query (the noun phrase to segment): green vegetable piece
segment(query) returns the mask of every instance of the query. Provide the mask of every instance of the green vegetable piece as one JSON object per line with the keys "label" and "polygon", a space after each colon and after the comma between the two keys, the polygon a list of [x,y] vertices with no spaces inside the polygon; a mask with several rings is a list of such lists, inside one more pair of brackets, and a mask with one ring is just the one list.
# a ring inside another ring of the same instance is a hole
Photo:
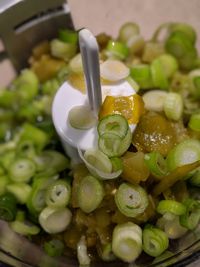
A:
{"label": "green vegetable piece", "polygon": [[146,192],[141,186],[128,183],[122,183],[117,190],[115,196],[115,202],[120,212],[128,217],[132,217],[133,218],[138,216],[138,215],[143,213],[147,207],[149,203],[148,196]]}
{"label": "green vegetable piece", "polygon": [[62,241],[57,239],[53,239],[48,242],[45,242],[44,245],[44,249],[47,254],[52,257],[57,257],[62,255],[64,251],[64,245]]}
{"label": "green vegetable piece", "polygon": [[124,43],[127,43],[130,38],[134,36],[139,34],[140,30],[139,31],[139,27],[136,23],[130,22],[126,22],[128,23],[123,24],[120,29],[119,32],[119,40]]}
{"label": "green vegetable piece", "polygon": [[197,169],[189,180],[190,184],[194,185],[195,186],[200,187],[200,169]]}
{"label": "green vegetable piece", "polygon": [[162,67],[167,78],[171,78],[173,75],[178,69],[178,63],[175,57],[169,54],[164,54],[160,56],[159,55],[159,59],[161,63]]}
{"label": "green vegetable piece", "polygon": [[158,58],[152,61],[150,68],[153,84],[156,88],[163,89],[167,89],[169,85],[168,83],[167,76],[162,64],[163,64],[161,60]]}
{"label": "green vegetable piece", "polygon": [[13,221],[15,218],[17,212],[17,208],[16,203],[17,203],[16,199],[12,194],[8,193],[4,194],[5,195],[0,196],[0,219],[7,221]]}
{"label": "green vegetable piece", "polygon": [[0,178],[0,196],[4,195],[6,192],[6,187],[9,183],[10,182],[8,176],[4,175],[1,175]]}
{"label": "green vegetable piece", "polygon": [[122,60],[126,59],[128,57],[129,51],[128,47],[123,43],[116,41],[110,40],[107,45],[106,50],[106,54],[108,57],[115,58]]}
{"label": "green vegetable piece", "polygon": [[105,192],[104,194],[104,189],[102,183],[96,178],[92,176],[85,176],[81,181],[78,187],[78,196],[77,194],[78,200],[78,205],[84,212],[89,213],[95,210],[100,204],[103,199]]}
{"label": "green vegetable piece", "polygon": [[163,176],[167,174],[167,164],[163,156],[158,152],[154,151],[155,152],[146,153],[144,159],[146,164],[152,174],[157,177]]}
{"label": "green vegetable piece", "polygon": [[136,65],[131,67],[130,70],[130,76],[137,82],[140,87],[140,88],[145,89],[150,89],[153,85],[152,78],[150,70],[150,66],[146,64],[138,64]]}
{"label": "green vegetable piece", "polygon": [[58,39],[53,39],[50,44],[51,48],[51,54],[55,57],[62,59],[68,62],[73,56],[75,56],[77,48],[77,45],[73,43],[67,43],[62,41]]}
{"label": "green vegetable piece", "polygon": [[6,186],[7,191],[13,194],[16,198],[18,202],[18,203],[22,204],[26,204],[26,203],[28,200],[32,189],[31,186],[25,183],[19,182],[15,183],[9,184]]}
{"label": "green vegetable piece", "polygon": [[77,44],[78,42],[78,33],[75,31],[68,29],[63,29],[59,30],[58,36],[61,41],[68,43]]}
{"label": "green vegetable piece", "polygon": [[169,240],[165,232],[160,229],[153,226],[147,225],[143,231],[143,250],[149,255],[153,257],[155,257],[159,256],[168,248],[169,244]]}
{"label": "green vegetable piece", "polygon": [[196,33],[194,29],[191,25],[184,23],[172,23],[169,28],[172,33],[175,32],[180,32],[184,34],[187,38],[187,40],[188,38],[193,45],[196,41]]}
{"label": "green vegetable piece", "polygon": [[180,215],[185,214],[186,210],[186,207],[181,203],[177,201],[173,200],[161,200],[158,204],[157,209],[156,209],[158,213],[162,214],[162,215],[166,213],[170,213],[176,215]]}
{"label": "green vegetable piece", "polygon": [[35,235],[39,234],[40,230],[41,229],[37,226],[29,222],[25,221],[22,221],[16,220],[10,223],[10,228],[11,226],[12,230],[21,235],[26,236]]}
{"label": "green vegetable piece", "polygon": [[188,124],[189,128],[195,131],[199,132],[200,130],[200,113],[195,113],[197,114],[192,114],[191,116]]}

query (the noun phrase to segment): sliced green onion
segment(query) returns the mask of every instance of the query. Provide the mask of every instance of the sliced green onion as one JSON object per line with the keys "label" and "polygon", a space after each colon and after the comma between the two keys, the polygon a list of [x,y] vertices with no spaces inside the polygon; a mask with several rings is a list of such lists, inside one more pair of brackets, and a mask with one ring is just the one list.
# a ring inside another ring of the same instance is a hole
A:
{"label": "sliced green onion", "polygon": [[150,110],[158,112],[163,111],[164,103],[166,97],[168,93],[166,91],[160,90],[151,90],[145,93],[144,93],[142,97],[145,105],[145,108],[148,110]]}
{"label": "sliced green onion", "polygon": [[128,82],[132,87],[135,91],[136,92],[138,92],[140,88],[139,84],[130,76],[129,75],[126,79]]}
{"label": "sliced green onion", "polygon": [[170,28],[171,33],[172,32],[180,32],[184,34],[184,35],[188,37],[186,38],[192,42],[190,43],[193,43],[194,44],[196,40],[196,33],[194,29],[191,25],[184,23],[172,23],[169,28]]}
{"label": "sliced green onion", "polygon": [[17,211],[17,207],[16,205],[17,201],[15,197],[10,193],[5,193],[4,195],[0,196],[0,219],[7,221],[13,221],[15,218]]}
{"label": "sliced green onion", "polygon": [[168,87],[168,82],[166,74],[162,64],[162,61],[158,58],[152,61],[150,68],[152,77],[153,85],[157,88],[163,89],[167,89]]}
{"label": "sliced green onion", "polygon": [[122,158],[117,157],[114,157],[110,158],[110,159],[112,166],[112,171],[117,172],[115,171],[123,170],[123,163],[121,159]]}
{"label": "sliced green onion", "polygon": [[200,169],[197,169],[190,179],[189,180],[190,184],[194,185],[195,186],[200,187]]}
{"label": "sliced green onion", "polygon": [[146,63],[150,63],[155,59],[159,57],[161,55],[165,53],[165,50],[162,42],[156,42],[148,41],[147,43],[146,41],[144,48],[142,56],[142,61]]}
{"label": "sliced green onion", "polygon": [[200,160],[200,142],[197,140],[193,139],[189,139],[180,143],[171,150],[167,156],[167,162],[169,170],[173,170],[180,166],[192,163],[197,161]]}
{"label": "sliced green onion", "polygon": [[79,105],[81,106],[75,106],[71,109],[70,110],[68,114],[68,119],[71,126],[71,127],[82,130],[89,129],[96,125],[97,121],[97,119],[95,115],[92,111],[90,107],[83,105]]}
{"label": "sliced green onion", "polygon": [[159,256],[167,249],[169,245],[169,241],[167,236],[165,232],[158,228],[149,225],[145,227],[145,228],[143,231],[143,250],[149,255],[153,257],[155,257]]}
{"label": "sliced green onion", "polygon": [[181,118],[183,111],[183,100],[180,94],[173,92],[169,92],[171,93],[168,93],[164,101],[164,110],[165,114],[169,120],[170,119],[177,121]]}
{"label": "sliced green onion", "polygon": [[98,127],[98,133],[100,136],[104,134],[104,133],[108,133],[115,134],[123,138],[125,137],[128,131],[129,126],[127,121],[122,115],[118,114],[114,114],[103,117],[99,122]]}
{"label": "sliced green onion", "polygon": [[128,23],[123,24],[120,29],[119,32],[119,40],[122,42],[127,43],[128,40],[133,36],[138,35],[140,30],[139,31],[139,27],[136,23],[130,22],[126,22]]}
{"label": "sliced green onion", "polygon": [[156,209],[158,213],[162,214],[162,215],[166,213],[170,213],[176,215],[180,215],[185,214],[186,210],[186,207],[181,203],[177,201],[173,200],[161,200],[158,204],[157,208]]}
{"label": "sliced green onion", "polygon": [[167,165],[165,160],[163,156],[158,152],[155,151],[147,154],[145,154],[144,159],[147,166],[152,174],[157,177],[163,176],[167,174]]}
{"label": "sliced green onion", "polygon": [[115,226],[113,233],[112,242],[112,248],[113,252],[117,257],[126,262],[133,262],[141,254],[142,250],[142,232],[141,228],[137,225],[131,222],[126,223]]}
{"label": "sliced green onion", "polygon": [[8,177],[9,176],[3,175],[1,175],[0,178],[0,196],[6,193],[6,188],[10,181]]}
{"label": "sliced green onion", "polygon": [[[103,153],[104,154],[101,154],[102,152],[98,150],[95,150],[93,155],[92,156],[93,159],[92,160],[90,156],[89,161],[86,158],[83,154],[83,153],[78,147],[78,153],[82,161],[83,161],[90,172],[91,174],[100,179],[105,180],[115,179],[115,178],[119,177],[122,172],[122,169],[114,170],[111,172],[106,172],[101,170],[92,164],[90,162],[95,160],[94,159],[95,158],[99,160],[99,156],[100,157],[101,167],[102,168],[105,170],[109,170],[110,167],[111,167],[112,169],[112,164],[110,165],[111,162],[110,161],[108,157]],[[96,161],[95,165],[96,163],[99,167],[99,161],[98,163],[98,165]],[[88,151],[87,153],[89,153]],[[106,167],[105,165],[106,163]]]}
{"label": "sliced green onion", "polygon": [[59,233],[63,231],[67,228],[71,221],[72,215],[71,211],[67,208],[61,208],[45,207],[41,212],[39,216],[39,222],[44,231],[48,233],[53,234]]}
{"label": "sliced green onion", "polygon": [[69,63],[69,67],[72,72],[77,73],[83,73],[83,70],[82,57],[80,53],[79,53],[71,59]]}
{"label": "sliced green onion", "polygon": [[128,131],[125,137],[124,138],[120,138],[117,134],[105,133],[100,136],[99,139],[98,143],[99,149],[109,157],[118,157],[124,154],[128,149],[131,144],[132,138],[132,134],[130,128],[128,128]]}
{"label": "sliced green onion", "polygon": [[112,251],[112,244],[110,243],[105,244],[101,245],[101,247],[97,247],[98,251],[98,253],[100,257],[103,261],[107,261],[106,262],[115,260],[116,258]]}
{"label": "sliced green onion", "polygon": [[109,57],[116,58],[120,58],[118,59],[122,60],[126,59],[129,53],[129,50],[127,46],[123,43],[111,40],[110,40],[107,45],[106,50],[106,55]]}
{"label": "sliced green onion", "polygon": [[35,148],[33,143],[30,141],[28,140],[27,140],[20,142],[17,146],[16,151],[18,156],[25,158],[27,158],[32,159],[36,154]]}
{"label": "sliced green onion", "polygon": [[45,200],[45,196],[46,190],[50,184],[54,182],[54,177],[48,176],[43,176],[36,179],[35,180],[33,184],[31,193],[27,202],[27,206],[31,214],[36,214],[40,212],[45,206],[46,205]]}
{"label": "sliced green onion", "polygon": [[61,41],[68,43],[77,44],[78,40],[78,33],[75,31],[68,29],[63,29],[59,30],[58,36]]}
{"label": "sliced green onion", "polygon": [[58,39],[53,39],[50,44],[51,48],[51,53],[54,57],[58,58],[63,59],[66,61],[68,61],[74,56],[75,56],[77,48],[77,45],[73,43],[67,43],[62,41]]}
{"label": "sliced green onion", "polygon": [[[173,252],[166,250],[168,251],[166,251],[162,254],[154,259],[152,263],[154,264],[155,263],[159,263],[164,261],[164,260],[168,261],[165,263],[167,264],[162,267],[167,267],[167,266],[169,262],[169,258],[171,258],[174,254]],[[170,259],[170,264],[171,264],[175,263],[176,259],[174,258],[172,259]]]}
{"label": "sliced green onion", "polygon": [[139,34],[137,35],[135,35],[129,38],[127,42],[127,45],[129,49],[130,53],[137,54],[139,54],[143,49],[145,45],[145,41],[143,37]]}
{"label": "sliced green onion", "polygon": [[29,159],[22,158],[22,159],[15,160],[10,167],[9,174],[10,179],[15,182],[29,182],[30,180],[33,176],[36,170],[34,162]]}
{"label": "sliced green onion", "polygon": [[146,64],[137,64],[139,65],[132,66],[130,69],[130,75],[139,85],[142,89],[148,89],[152,87],[152,78],[150,70],[150,66]]}
{"label": "sliced green onion", "polygon": [[174,73],[178,70],[178,63],[176,59],[176,58],[169,54],[164,54],[160,56],[159,55],[159,59],[161,63],[162,67],[164,70],[164,72],[167,78],[171,78]]}
{"label": "sliced green onion", "polygon": [[186,207],[186,213],[180,216],[180,224],[184,227],[190,230],[191,230],[195,229],[198,224],[200,220],[200,204],[197,200],[191,199],[186,199],[183,203]]}
{"label": "sliced green onion", "polygon": [[0,163],[4,169],[8,171],[10,167],[11,166],[13,161],[14,161],[16,156],[16,152],[13,150],[8,151],[4,152],[3,156],[1,155],[0,159]]}
{"label": "sliced green onion", "polygon": [[148,196],[146,192],[141,186],[128,183],[122,183],[117,190],[115,196],[115,202],[120,212],[128,217],[136,217],[140,214],[144,212],[144,211],[147,207],[149,203]]}
{"label": "sliced green onion", "polygon": [[91,260],[87,252],[87,246],[85,236],[82,236],[78,243],[77,244],[77,255],[80,266],[89,266],[91,261]]}
{"label": "sliced green onion", "polygon": [[189,128],[195,131],[200,131],[200,113],[195,113],[197,114],[192,114],[191,116],[188,124]]}
{"label": "sliced green onion", "polygon": [[54,78],[55,79],[47,80],[43,85],[42,83],[41,90],[44,94],[50,95],[54,95],[59,87],[60,85],[59,81],[58,80]]}
{"label": "sliced green onion", "polygon": [[26,123],[22,126],[22,130],[20,136],[20,140],[21,142],[27,140],[31,141],[36,147],[39,150],[43,149],[49,142],[49,135],[43,131],[36,127],[31,124],[27,123]]}
{"label": "sliced green onion", "polygon": [[14,220],[16,221],[14,221],[9,224],[13,231],[21,235],[27,236],[32,235],[36,235],[40,232],[40,228],[37,226],[29,222],[25,221],[21,222],[23,221]]}
{"label": "sliced green onion", "polygon": [[8,192],[12,193],[16,198],[19,203],[21,204],[25,204],[27,202],[32,190],[31,186],[25,183],[19,182],[16,183],[8,184],[6,188]]}
{"label": "sliced green onion", "polygon": [[104,189],[102,184],[98,179],[93,176],[85,176],[81,181],[78,187],[78,205],[84,212],[89,213],[95,210],[100,204],[103,199],[104,195]]}
{"label": "sliced green onion", "polygon": [[44,251],[51,257],[57,257],[62,255],[64,251],[64,245],[62,241],[58,239],[53,239],[49,241],[44,243]]}
{"label": "sliced green onion", "polygon": [[37,170],[40,171],[45,171],[47,166],[49,166],[57,172],[60,172],[64,170],[69,168],[70,164],[70,162],[68,158],[61,153],[57,151],[53,150],[46,150],[42,152],[37,156],[33,158],[33,159],[36,165]]}
{"label": "sliced green onion", "polygon": [[0,94],[0,106],[5,108],[9,108],[14,105],[16,105],[16,95],[15,91],[8,90],[6,89],[2,89],[1,87]]}
{"label": "sliced green onion", "polygon": [[46,203],[48,206],[55,207],[60,208],[58,207],[63,207],[68,206],[71,195],[71,186],[66,181],[62,180],[59,179],[51,184],[47,189],[45,197],[46,201]]}
{"label": "sliced green onion", "polygon": [[96,168],[102,171],[102,172],[111,173],[112,171],[112,164],[109,158],[102,152],[98,150],[90,149],[91,150],[86,150],[84,154],[84,157],[86,160],[87,161]]}

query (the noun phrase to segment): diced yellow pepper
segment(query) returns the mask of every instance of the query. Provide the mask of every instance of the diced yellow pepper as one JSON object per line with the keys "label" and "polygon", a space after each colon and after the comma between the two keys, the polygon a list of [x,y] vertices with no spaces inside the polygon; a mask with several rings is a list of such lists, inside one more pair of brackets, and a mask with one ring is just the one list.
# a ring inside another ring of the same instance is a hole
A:
{"label": "diced yellow pepper", "polygon": [[99,117],[100,119],[105,116],[112,114],[120,114],[122,115],[128,120],[129,124],[136,124],[139,120],[141,116],[144,112],[144,103],[142,99],[139,95],[135,94],[134,95],[126,96],[120,96],[116,97],[112,96],[106,96],[106,97],[102,105],[100,110]]}

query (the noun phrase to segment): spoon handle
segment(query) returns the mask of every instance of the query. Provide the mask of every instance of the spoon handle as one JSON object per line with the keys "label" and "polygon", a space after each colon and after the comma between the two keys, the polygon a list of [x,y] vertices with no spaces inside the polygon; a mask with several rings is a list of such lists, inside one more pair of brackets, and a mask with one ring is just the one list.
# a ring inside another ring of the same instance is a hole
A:
{"label": "spoon handle", "polygon": [[83,67],[86,81],[87,92],[89,103],[91,108],[97,116],[101,105],[102,103],[102,98],[101,87],[100,78],[99,57],[99,50],[98,45],[96,39],[90,31],[86,29],[82,29],[79,33],[79,42],[82,59],[83,63]]}

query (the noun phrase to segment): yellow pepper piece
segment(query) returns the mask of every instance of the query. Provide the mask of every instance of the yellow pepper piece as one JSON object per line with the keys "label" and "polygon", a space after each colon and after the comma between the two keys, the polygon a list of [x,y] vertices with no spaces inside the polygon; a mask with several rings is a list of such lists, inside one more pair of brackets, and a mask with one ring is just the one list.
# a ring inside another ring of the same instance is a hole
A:
{"label": "yellow pepper piece", "polygon": [[120,96],[116,97],[112,96],[106,96],[106,97],[101,107],[100,114],[99,112],[99,117],[100,119],[105,116],[111,114],[120,114],[122,115],[128,120],[129,124],[136,124],[139,120],[141,116],[144,112],[144,103],[142,99],[139,95],[135,94],[134,95],[126,96]]}

